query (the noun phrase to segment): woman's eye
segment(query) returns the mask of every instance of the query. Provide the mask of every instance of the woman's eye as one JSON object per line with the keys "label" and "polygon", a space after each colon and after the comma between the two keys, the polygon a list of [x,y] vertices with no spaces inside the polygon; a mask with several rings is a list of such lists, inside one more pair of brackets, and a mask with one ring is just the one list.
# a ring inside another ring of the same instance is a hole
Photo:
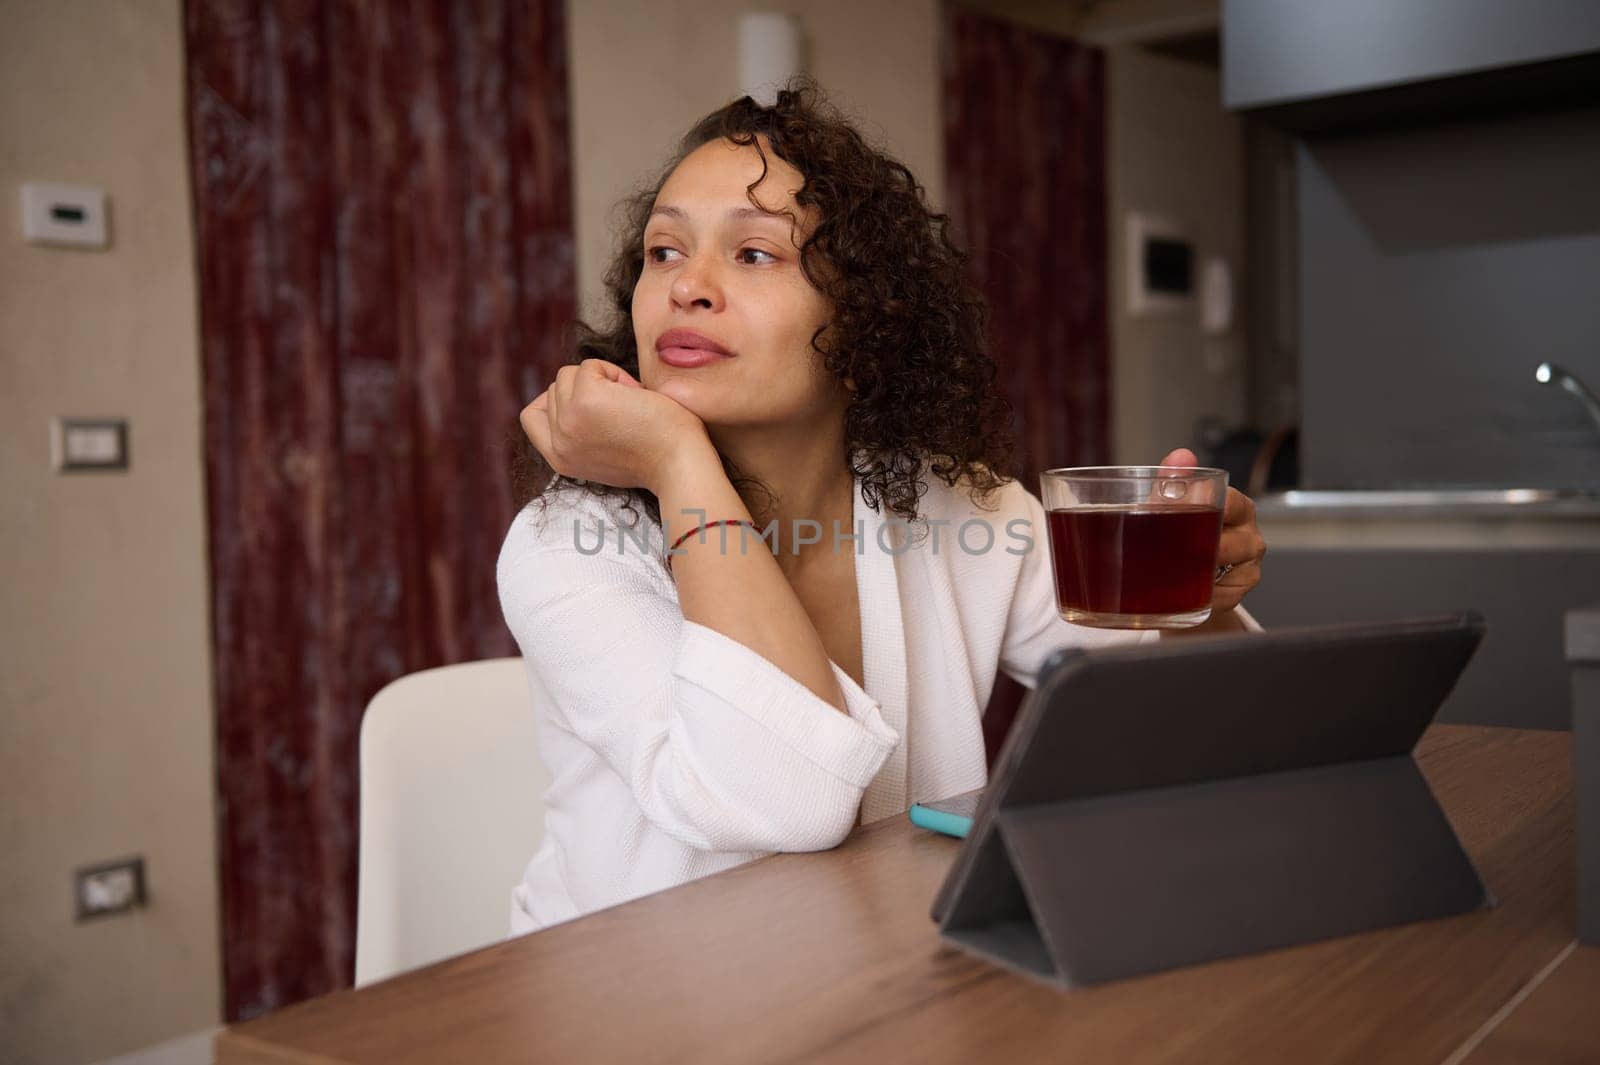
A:
{"label": "woman's eye", "polygon": [[[739,250],[736,254],[736,260],[747,265],[760,265],[779,260],[775,254],[758,248],[748,247]],[[662,264],[673,261],[674,256],[682,256],[682,252],[670,246],[657,245],[646,248],[645,258],[649,263]]]}

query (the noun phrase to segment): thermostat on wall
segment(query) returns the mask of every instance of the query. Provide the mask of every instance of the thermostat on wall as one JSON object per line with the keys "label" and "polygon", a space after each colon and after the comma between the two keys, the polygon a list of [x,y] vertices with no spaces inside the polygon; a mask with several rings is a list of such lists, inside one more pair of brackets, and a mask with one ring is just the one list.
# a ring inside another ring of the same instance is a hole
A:
{"label": "thermostat on wall", "polygon": [[97,188],[56,184],[31,183],[22,185],[21,195],[24,237],[28,243],[90,248],[106,248],[108,241],[105,192]]}
{"label": "thermostat on wall", "polygon": [[1127,215],[1128,308],[1131,313],[1140,314],[1192,307],[1194,295],[1194,248],[1179,227],[1170,221],[1133,211]]}

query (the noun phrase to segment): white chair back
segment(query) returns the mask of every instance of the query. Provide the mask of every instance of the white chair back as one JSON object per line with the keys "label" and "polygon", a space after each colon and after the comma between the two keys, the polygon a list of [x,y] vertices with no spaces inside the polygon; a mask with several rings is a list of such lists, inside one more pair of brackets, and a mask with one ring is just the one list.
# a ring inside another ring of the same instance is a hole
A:
{"label": "white chair back", "polygon": [[375,695],[365,712],[360,735],[360,840],[355,982],[358,986],[502,940],[509,929],[510,893],[543,835],[543,795],[549,778],[538,756],[528,679],[521,658],[503,658],[427,670],[400,678]]}

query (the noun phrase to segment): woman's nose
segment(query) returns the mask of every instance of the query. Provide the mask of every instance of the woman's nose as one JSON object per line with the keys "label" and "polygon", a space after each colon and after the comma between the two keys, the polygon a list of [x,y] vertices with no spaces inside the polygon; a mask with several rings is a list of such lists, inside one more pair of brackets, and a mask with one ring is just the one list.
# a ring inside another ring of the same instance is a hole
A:
{"label": "woman's nose", "polygon": [[675,276],[671,286],[671,296],[675,305],[681,307],[699,305],[711,310],[720,310],[723,300],[721,289],[715,266],[706,256],[697,255],[689,258]]}

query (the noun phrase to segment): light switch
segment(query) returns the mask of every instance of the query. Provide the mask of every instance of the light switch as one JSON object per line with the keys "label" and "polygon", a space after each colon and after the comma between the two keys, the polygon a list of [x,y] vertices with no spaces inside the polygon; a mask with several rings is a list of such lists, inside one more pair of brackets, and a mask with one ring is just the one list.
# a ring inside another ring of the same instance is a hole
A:
{"label": "light switch", "polygon": [[142,856],[129,858],[80,869],[74,873],[76,919],[80,921],[101,915],[122,912],[145,904],[147,900],[144,868]]}
{"label": "light switch", "polygon": [[128,469],[128,428],[126,419],[63,418],[52,422],[52,451],[55,470],[59,472],[104,471],[119,471]]}
{"label": "light switch", "polygon": [[27,243],[92,248],[105,248],[108,244],[106,197],[103,190],[91,187],[41,183],[29,183],[22,186],[21,195],[24,235]]}

